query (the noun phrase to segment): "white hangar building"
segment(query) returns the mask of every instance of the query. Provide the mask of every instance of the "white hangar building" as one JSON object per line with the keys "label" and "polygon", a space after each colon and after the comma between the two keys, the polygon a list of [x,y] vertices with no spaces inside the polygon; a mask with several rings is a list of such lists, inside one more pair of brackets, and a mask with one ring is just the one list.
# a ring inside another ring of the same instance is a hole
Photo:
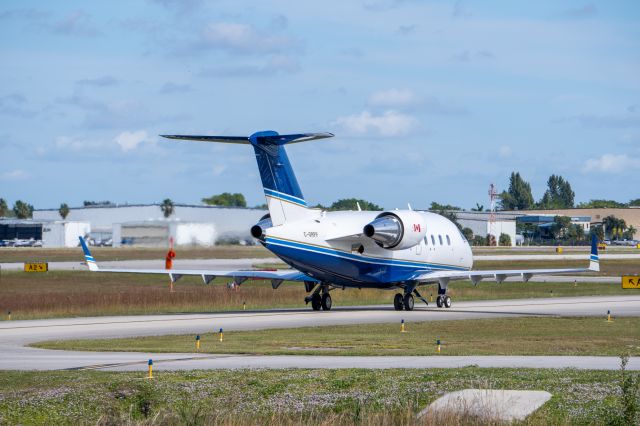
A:
{"label": "white hangar building", "polygon": [[[100,205],[71,208],[66,220],[74,222],[85,222],[90,224],[91,238],[97,243],[112,240],[114,247],[123,244],[150,246],[166,246],[169,237],[173,237],[176,245],[194,245],[209,246],[223,241],[236,242],[254,242],[249,230],[267,211],[262,209],[238,208],[198,205],[174,204],[174,212],[169,218],[165,218],[159,204],[146,204],[142,205]],[[33,221],[48,221],[61,219],[57,209],[43,209],[33,211]]]}

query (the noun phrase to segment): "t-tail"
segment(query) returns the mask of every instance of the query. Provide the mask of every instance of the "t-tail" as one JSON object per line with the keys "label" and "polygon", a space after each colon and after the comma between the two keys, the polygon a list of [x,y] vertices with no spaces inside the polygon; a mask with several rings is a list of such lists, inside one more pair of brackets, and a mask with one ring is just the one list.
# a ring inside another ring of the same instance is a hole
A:
{"label": "t-tail", "polygon": [[173,139],[243,144],[249,144],[253,146],[271,219],[273,226],[306,218],[311,214],[298,183],[286,152],[284,145],[294,143],[333,137],[332,133],[310,133],[281,135],[274,131],[261,131],[248,136],[200,136],[178,135],[162,135],[163,137]]}

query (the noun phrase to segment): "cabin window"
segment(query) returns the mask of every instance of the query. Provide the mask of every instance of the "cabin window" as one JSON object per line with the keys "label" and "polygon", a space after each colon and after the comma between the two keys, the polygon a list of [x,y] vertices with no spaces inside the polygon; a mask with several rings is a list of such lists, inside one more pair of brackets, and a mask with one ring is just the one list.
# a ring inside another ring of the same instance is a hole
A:
{"label": "cabin window", "polygon": [[436,245],[435,239],[433,233],[431,236],[432,245],[436,246],[434,245]]}
{"label": "cabin window", "polygon": [[443,245],[443,240],[441,235],[438,235],[438,237],[440,245]]}
{"label": "cabin window", "polygon": [[449,235],[446,235],[447,245],[451,245],[451,243]]}
{"label": "cabin window", "polygon": [[424,241],[425,246],[428,246],[428,238],[425,234]]}

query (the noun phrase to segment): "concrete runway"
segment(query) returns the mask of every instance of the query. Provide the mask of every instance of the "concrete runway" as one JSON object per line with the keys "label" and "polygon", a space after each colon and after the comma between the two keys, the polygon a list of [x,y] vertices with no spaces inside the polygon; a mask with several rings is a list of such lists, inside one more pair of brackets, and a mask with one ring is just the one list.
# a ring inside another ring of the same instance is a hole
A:
{"label": "concrete runway", "polygon": [[[455,302],[452,310],[418,306],[414,312],[398,312],[387,306],[363,307],[339,307],[329,312],[316,312],[306,309],[247,312],[130,316],[59,319],[1,322],[0,330],[0,370],[44,370],[67,369],[144,370],[148,359],[153,358],[155,370],[239,368],[451,368],[472,365],[487,367],[618,369],[620,361],[615,357],[602,357],[478,356],[371,357],[327,356],[276,356],[234,355],[172,354],[55,351],[24,347],[31,343],[48,340],[126,337],[173,334],[201,334],[223,328],[231,339],[234,330],[245,330],[369,323],[398,323],[404,318],[410,328],[410,322],[519,316],[600,316],[604,319],[608,309],[615,316],[640,316],[640,296],[608,296],[464,302]],[[629,369],[640,370],[640,358],[633,358],[629,364]]]}

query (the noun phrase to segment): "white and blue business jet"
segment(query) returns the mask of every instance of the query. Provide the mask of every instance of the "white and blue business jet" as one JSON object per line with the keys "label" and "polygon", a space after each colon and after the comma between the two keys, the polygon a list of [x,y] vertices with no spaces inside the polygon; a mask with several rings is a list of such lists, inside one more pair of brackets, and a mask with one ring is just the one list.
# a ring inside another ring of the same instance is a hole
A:
{"label": "white and blue business jet", "polygon": [[427,304],[418,289],[421,285],[438,284],[437,307],[450,308],[452,303],[447,291],[448,283],[455,280],[469,280],[476,285],[483,279],[495,280],[499,283],[510,277],[516,276],[527,282],[533,275],[579,273],[600,270],[595,236],[592,242],[590,261],[588,269],[471,270],[473,259],[470,245],[454,223],[440,215],[428,212],[408,210],[376,211],[326,211],[309,207],[301,191],[285,150],[287,144],[333,137],[332,133],[316,133],[281,135],[273,131],[261,131],[247,137],[168,135],[163,137],[174,139],[251,145],[255,153],[269,211],[251,230],[252,235],[265,247],[289,265],[293,269],[273,271],[250,271],[115,269],[99,269],[85,242],[81,239],[87,265],[91,271],[154,274],[167,274],[173,282],[186,275],[200,276],[206,285],[216,277],[232,277],[238,285],[249,278],[270,279],[274,290],[284,281],[302,281],[309,295],[304,299],[315,310],[330,310],[332,306],[330,291],[337,288],[370,288],[399,290],[394,299],[395,310],[414,310],[414,295]]}

